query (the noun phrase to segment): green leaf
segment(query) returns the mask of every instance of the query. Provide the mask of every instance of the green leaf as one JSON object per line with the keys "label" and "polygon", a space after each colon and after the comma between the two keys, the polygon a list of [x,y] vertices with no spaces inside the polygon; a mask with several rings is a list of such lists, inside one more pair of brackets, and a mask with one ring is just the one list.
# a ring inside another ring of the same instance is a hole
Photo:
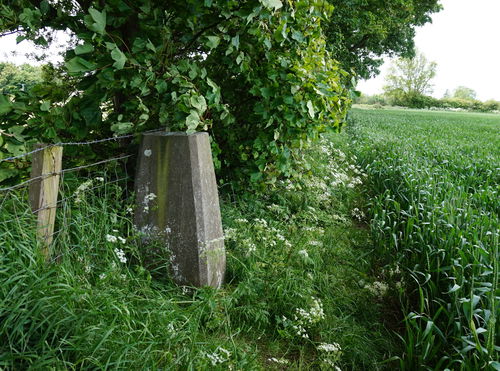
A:
{"label": "green leaf", "polygon": [[220,37],[216,36],[207,36],[207,40],[208,39],[205,43],[206,46],[212,50],[213,49],[217,48],[220,42]]}
{"label": "green leaf", "polygon": [[27,37],[23,35],[20,35],[16,37],[16,44],[18,44],[25,40]]}
{"label": "green leaf", "polygon": [[117,47],[111,52],[111,57],[116,62],[112,65],[118,70],[119,70],[123,69],[124,65],[127,60],[127,58],[123,52]]}
{"label": "green leaf", "polygon": [[297,41],[302,42],[305,40],[304,36],[301,32],[294,30],[292,32],[292,38]]}
{"label": "green leaf", "polygon": [[264,87],[260,89],[260,92],[262,96],[266,99],[269,99],[271,95],[271,89],[267,87]]}
{"label": "green leaf", "polygon": [[460,289],[461,287],[461,286],[455,283],[453,287],[447,292],[445,293],[452,293]]}
{"label": "green leaf", "polygon": [[14,136],[14,138],[20,142],[24,142],[25,140],[25,136],[21,134],[25,129],[25,127],[23,126],[13,126],[8,129],[8,132]]}
{"label": "green leaf", "polygon": [[95,64],[84,59],[80,57],[74,57],[65,63],[66,68],[68,71],[68,73],[72,75],[90,71],[95,69],[96,65]]}
{"label": "green leaf", "polygon": [[12,103],[8,100],[6,96],[2,94],[0,94],[0,115],[3,115],[9,113],[12,109]]}
{"label": "green leaf", "polygon": [[238,65],[241,64],[241,63],[244,59],[244,53],[241,51],[236,59],[236,62]]}
{"label": "green leaf", "polygon": [[74,51],[76,55],[80,55],[92,52],[94,49],[93,45],[89,44],[82,44],[84,45],[79,45],[76,47]]}
{"label": "green leaf", "polygon": [[42,0],[40,4],[40,10],[42,14],[47,14],[49,12],[50,8],[50,6],[47,0]]}
{"label": "green leaf", "polygon": [[186,118],[186,125],[188,129],[188,132],[194,132],[198,126],[200,122],[200,118],[198,112],[195,110],[191,110],[189,115]]}
{"label": "green leaf", "polygon": [[251,174],[250,178],[252,182],[256,182],[260,181],[263,177],[263,174],[260,172],[256,172]]}
{"label": "green leaf", "polygon": [[146,45],[147,48],[152,51],[156,53],[157,49],[156,51],[156,48],[152,42],[148,39],[148,41]]}
{"label": "green leaf", "polygon": [[200,114],[202,114],[206,111],[207,107],[206,101],[204,97],[202,96],[191,96],[190,99],[190,103],[193,107],[197,109]]}
{"label": "green leaf", "polygon": [[155,87],[158,92],[158,93],[162,94],[167,91],[168,87],[168,85],[166,81],[164,80],[158,80],[155,85]]}
{"label": "green leaf", "polygon": [[132,122],[120,122],[116,123],[111,126],[111,130],[116,134],[120,135],[127,134],[131,132],[134,125]]}
{"label": "green leaf", "polygon": [[207,84],[211,87],[213,92],[216,93],[218,93],[220,91],[220,87],[214,82],[209,78],[207,78]]}
{"label": "green leaf", "polygon": [[43,111],[48,112],[50,109],[50,101],[43,101],[40,106],[40,110]]}
{"label": "green leaf", "polygon": [[26,148],[24,144],[16,144],[11,142],[7,142],[5,146],[5,147],[9,153],[10,153],[14,156],[17,156],[23,154],[25,151],[26,153]]}
{"label": "green leaf", "polygon": [[260,0],[261,4],[265,7],[272,10],[276,10],[280,9],[283,5],[282,1],[278,0]]}
{"label": "green leaf", "polygon": [[237,35],[231,39],[231,43],[235,48],[237,51],[239,48],[239,35]]}
{"label": "green leaf", "polygon": [[91,30],[96,32],[104,36],[106,24],[106,12],[104,11],[100,12],[94,8],[90,8],[89,10],[89,14],[90,14],[95,23],[92,24],[91,29]]}
{"label": "green leaf", "polygon": [[18,172],[17,170],[13,169],[0,168],[0,182],[1,182],[16,175]]}
{"label": "green leaf", "polygon": [[308,100],[306,105],[307,105],[309,116],[310,114],[310,117],[314,119],[315,115],[315,111],[313,103],[309,100]]}

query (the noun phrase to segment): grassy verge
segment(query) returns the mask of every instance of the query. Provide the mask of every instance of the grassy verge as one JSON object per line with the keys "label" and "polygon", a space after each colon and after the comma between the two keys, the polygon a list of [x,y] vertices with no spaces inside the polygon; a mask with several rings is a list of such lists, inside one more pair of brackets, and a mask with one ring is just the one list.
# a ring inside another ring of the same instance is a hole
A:
{"label": "grassy verge", "polygon": [[499,220],[500,116],[488,114],[455,113],[391,110],[353,110],[351,132],[358,161],[369,174],[369,188],[373,197],[371,201],[372,231],[381,257],[385,259],[389,280],[400,282],[404,308],[406,329],[404,337],[405,350],[400,359],[400,369],[421,369],[499,370],[500,332],[499,320]]}
{"label": "grassy verge", "polygon": [[312,174],[308,181],[281,183],[263,195],[234,194],[226,187],[222,188],[222,210],[228,258],[227,284],[220,290],[178,287],[169,280],[165,265],[159,264],[154,271],[145,269],[126,205],[129,201],[118,184],[93,189],[89,186],[81,187],[79,193],[59,214],[60,233],[56,239],[54,252],[57,262],[47,265],[39,255],[32,227],[33,221],[23,197],[4,199],[0,219],[0,368],[13,369],[284,369],[340,369],[374,370],[383,368],[382,361],[398,353],[390,334],[381,323],[386,313],[387,288],[372,275],[373,246],[363,212],[365,201],[360,188],[365,177],[350,157],[346,137],[339,134],[307,154],[303,164]]}

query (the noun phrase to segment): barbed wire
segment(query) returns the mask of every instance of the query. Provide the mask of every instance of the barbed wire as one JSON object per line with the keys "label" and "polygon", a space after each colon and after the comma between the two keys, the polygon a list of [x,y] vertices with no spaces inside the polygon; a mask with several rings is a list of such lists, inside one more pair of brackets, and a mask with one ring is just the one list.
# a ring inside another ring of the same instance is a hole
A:
{"label": "barbed wire", "polygon": [[96,144],[101,143],[123,139],[135,137],[143,134],[155,132],[168,131],[165,129],[155,129],[147,131],[126,135],[111,137],[89,141],[79,142],[60,142],[48,145],[44,147],[38,148],[29,152],[23,153],[19,155],[6,158],[0,159],[0,163],[5,162],[11,161],[22,158],[26,157],[49,148],[60,146],[80,146]]}
{"label": "barbed wire", "polygon": [[[49,262],[54,262],[69,254],[82,248],[79,243],[72,238],[75,228],[81,228],[81,216],[76,219],[72,209],[78,204],[81,197],[82,205],[81,212],[90,223],[99,213],[93,209],[86,206],[88,202],[93,202],[95,196],[98,201],[102,196],[107,197],[108,193],[114,197],[118,195],[128,197],[127,182],[132,178],[128,175],[126,160],[137,155],[123,153],[118,156],[75,167],[64,168],[56,172],[48,172],[22,182],[13,186],[0,188],[0,210],[5,211],[0,214],[0,239],[8,238],[14,229],[28,238],[34,237],[36,219],[33,217],[43,210],[58,209],[54,229],[47,238],[54,239],[52,243],[53,248]],[[38,182],[54,176],[60,176],[58,191],[59,198],[54,205],[47,205],[36,210],[30,204],[28,194],[28,186],[34,182]],[[51,144],[20,155],[4,159],[0,161],[8,161],[25,157],[52,147],[78,145],[88,145],[134,137],[145,133],[156,132],[161,130],[153,130],[145,132],[84,142],[68,142]],[[85,187],[77,186],[80,181],[85,181]],[[110,166],[101,166],[111,162]],[[73,173],[78,173],[73,176],[67,176]],[[62,246],[63,250],[58,249]]]}
{"label": "barbed wire", "polygon": [[[98,189],[105,189],[111,185],[130,180],[131,178],[128,174],[119,178],[115,168],[116,178],[102,180],[103,184],[93,185],[78,192],[74,190],[69,196],[63,197],[57,200],[56,205],[47,206],[34,210],[28,205],[26,197],[15,197],[20,201],[17,206],[21,206],[20,212],[16,212],[16,217],[11,219],[6,219],[0,218],[0,224],[5,224],[15,222],[19,222],[19,218],[24,216],[29,217],[38,213],[41,211],[51,209],[58,209],[66,205],[73,200]],[[8,192],[1,198],[0,205],[0,210],[2,207],[8,197]],[[61,195],[65,193],[64,189],[63,178],[62,177],[59,187]],[[26,206],[25,208],[21,207],[22,204]],[[79,169],[74,167],[72,170]],[[68,223],[62,223],[65,225]]]}
{"label": "barbed wire", "polygon": [[29,179],[16,185],[10,187],[0,188],[0,192],[6,192],[24,187],[38,180],[42,180],[54,176],[64,174],[70,172],[77,171],[83,169],[92,167],[97,165],[101,165],[106,163],[120,160],[132,157],[135,155],[126,155],[117,157],[96,162],[92,164],[79,166],[72,168],[64,169],[58,172],[54,172],[43,174],[39,176]]}
{"label": "barbed wire", "polygon": [[77,146],[79,145],[83,146],[84,145],[88,145],[123,139],[130,138],[136,136],[136,134],[127,135],[107,138],[92,141],[82,142],[61,142],[47,145],[47,146],[35,149],[35,150],[28,152],[15,156],[9,157],[4,159],[0,159],[0,163],[3,162],[12,161],[18,159],[23,158],[36,153],[53,147],[64,146],[69,146],[73,145]]}

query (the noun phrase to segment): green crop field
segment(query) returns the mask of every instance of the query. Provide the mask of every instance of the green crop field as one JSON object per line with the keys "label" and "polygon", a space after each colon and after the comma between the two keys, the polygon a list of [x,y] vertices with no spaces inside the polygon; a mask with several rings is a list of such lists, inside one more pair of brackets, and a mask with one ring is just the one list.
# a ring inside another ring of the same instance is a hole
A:
{"label": "green crop field", "polygon": [[405,328],[402,332],[405,352],[399,359],[401,369],[459,369],[468,370],[499,369],[499,257],[500,115],[426,111],[353,109],[349,130],[357,158],[369,175],[371,226],[379,256],[388,267],[387,278],[401,288]]}

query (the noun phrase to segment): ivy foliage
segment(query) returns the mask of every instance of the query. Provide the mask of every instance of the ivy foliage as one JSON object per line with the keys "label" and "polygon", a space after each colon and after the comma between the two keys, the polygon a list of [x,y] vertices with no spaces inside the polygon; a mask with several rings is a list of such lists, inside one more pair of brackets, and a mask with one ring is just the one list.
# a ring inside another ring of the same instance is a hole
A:
{"label": "ivy foliage", "polygon": [[302,149],[322,132],[340,129],[350,102],[350,94],[343,84],[349,77],[327,51],[322,23],[332,14],[333,8],[326,0],[181,0],[168,1],[146,0],[129,1],[125,0],[96,1],[86,0],[39,1],[31,0],[7,0],[0,8],[0,29],[3,33],[17,31],[19,40],[27,38],[42,46],[50,43],[53,31],[64,30],[73,36],[61,65],[48,70],[45,81],[29,91],[20,91],[0,96],[0,128],[5,134],[19,133],[17,137],[1,135],[11,144],[0,144],[4,154],[23,150],[28,137],[51,142],[66,139],[81,140],[167,127],[173,131],[209,131],[213,140],[213,148],[220,174],[232,178],[249,178],[258,183],[274,183],[280,176],[296,176],[301,172],[292,165],[300,157]]}

